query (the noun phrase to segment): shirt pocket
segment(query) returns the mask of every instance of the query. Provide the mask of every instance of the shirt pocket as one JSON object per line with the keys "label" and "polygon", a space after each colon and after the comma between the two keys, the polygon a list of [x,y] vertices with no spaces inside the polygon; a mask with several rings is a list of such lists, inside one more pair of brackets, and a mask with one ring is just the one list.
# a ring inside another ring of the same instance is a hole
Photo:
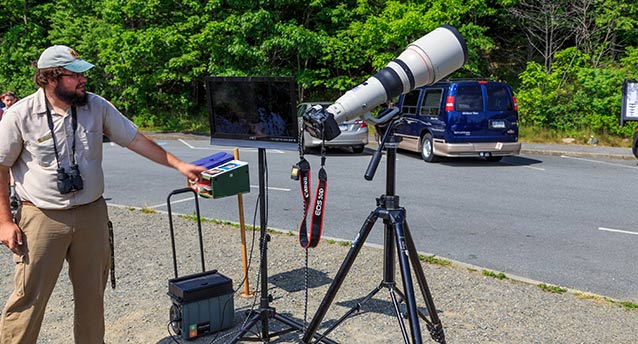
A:
{"label": "shirt pocket", "polygon": [[53,165],[56,161],[56,157],[54,148],[54,144],[52,140],[47,140],[43,142],[32,141],[28,141],[26,148],[30,153],[34,161],[36,161],[39,165],[47,167]]}
{"label": "shirt pocket", "polygon": [[97,131],[83,130],[79,132],[79,137],[84,153],[88,160],[93,160],[97,159],[101,157],[103,137],[102,131]]}

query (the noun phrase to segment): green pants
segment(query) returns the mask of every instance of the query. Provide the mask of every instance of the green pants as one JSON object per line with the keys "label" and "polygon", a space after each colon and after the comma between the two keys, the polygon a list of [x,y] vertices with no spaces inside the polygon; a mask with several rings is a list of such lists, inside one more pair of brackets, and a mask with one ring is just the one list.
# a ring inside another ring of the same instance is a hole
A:
{"label": "green pants", "polygon": [[17,221],[23,233],[24,256],[14,255],[16,266],[13,292],[7,301],[0,323],[0,344],[36,343],[47,304],[65,260],[69,263],[69,277],[73,286],[74,302],[74,334],[76,343],[97,344],[103,343],[104,331],[104,293],[110,266],[110,255],[107,224],[108,218],[105,200],[101,198],[89,204],[66,210],[42,210],[30,205],[23,205],[18,213]]}

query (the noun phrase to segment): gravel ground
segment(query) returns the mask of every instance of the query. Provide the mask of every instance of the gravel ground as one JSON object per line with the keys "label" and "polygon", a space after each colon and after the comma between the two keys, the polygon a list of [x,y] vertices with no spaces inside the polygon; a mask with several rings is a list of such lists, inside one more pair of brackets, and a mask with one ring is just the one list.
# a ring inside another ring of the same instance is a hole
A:
{"label": "gravel ground", "polygon": [[[458,264],[446,265],[424,264],[424,271],[449,343],[638,343],[638,310],[630,311],[598,297],[581,297],[572,291],[560,294],[546,292],[532,284],[510,279],[498,280]],[[110,207],[109,212],[115,228],[117,288],[113,290],[109,286],[106,293],[106,343],[182,343],[181,339],[171,337],[168,331],[170,300],[167,294],[167,280],[174,277],[167,215],[163,213],[147,214],[139,210]],[[299,247],[295,236],[284,233],[274,233],[268,249],[269,292],[273,297],[271,304],[280,315],[304,322],[304,250]],[[239,285],[242,275],[240,233],[236,226],[203,223],[206,270],[216,269],[233,280],[235,314],[234,327],[222,334],[205,336],[187,343],[225,343],[242,325],[247,313],[258,299],[238,295],[245,289]],[[330,339],[342,343],[401,343],[402,339],[388,292],[384,288],[375,298],[364,304],[361,312],[341,325],[329,335]],[[366,246],[361,251],[321,325],[320,332],[378,285],[382,277],[383,251],[377,247]],[[307,321],[311,319],[349,248],[324,239],[318,248],[309,251],[309,297]],[[72,343],[73,298],[67,275],[64,270],[50,301],[38,343]],[[186,275],[201,271],[195,221],[177,218],[175,222],[179,274]],[[1,257],[0,299],[5,302],[12,288],[13,271],[11,259],[6,249]],[[248,279],[252,290],[258,287],[259,254],[256,243]],[[273,343],[298,343],[301,335],[297,332],[272,339]],[[248,249],[254,236],[250,230],[247,234]],[[270,327],[271,331],[277,330],[280,324],[275,320]],[[428,335],[424,335],[423,342],[433,342]],[[383,230],[378,224],[373,230]]]}

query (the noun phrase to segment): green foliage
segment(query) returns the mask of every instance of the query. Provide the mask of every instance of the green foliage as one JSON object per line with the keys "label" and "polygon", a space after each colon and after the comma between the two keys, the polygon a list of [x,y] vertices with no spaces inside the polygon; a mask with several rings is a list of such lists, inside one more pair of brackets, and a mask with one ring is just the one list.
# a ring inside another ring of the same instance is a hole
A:
{"label": "green foliage", "polygon": [[488,277],[496,278],[497,279],[502,280],[507,278],[507,276],[503,273],[502,272],[496,273],[492,271],[486,270],[482,270],[482,275]]}
{"label": "green foliage", "polygon": [[611,134],[629,138],[634,132],[635,123],[623,127],[619,125],[622,97],[622,81],[635,75],[636,49],[628,48],[626,56],[618,63],[609,62],[604,68],[596,68],[591,65],[589,56],[572,47],[558,52],[555,56],[552,72],[546,73],[541,65],[535,62],[528,63],[526,70],[520,74],[521,85],[517,95],[521,125],[554,129],[566,133],[575,133],[590,132],[597,135]]}
{"label": "green foliage", "polygon": [[627,1],[595,0],[594,10],[576,18],[586,20],[590,35],[568,44],[554,56],[550,73],[537,63],[527,38],[508,11],[519,2],[512,0],[482,1],[478,0],[384,1],[345,0],[278,0],[265,2],[253,0],[97,0],[93,1],[69,0],[27,2],[15,0],[1,0],[0,5],[0,87],[13,90],[23,97],[35,91],[32,63],[45,48],[53,44],[68,44],[96,66],[89,74],[89,89],[107,98],[138,125],[147,128],[200,132],[208,131],[204,78],[209,75],[234,76],[285,75],[297,78],[299,101],[334,99],[383,68],[412,42],[442,24],[456,26],[468,45],[468,62],[454,77],[480,76],[504,80],[516,87],[522,126],[545,128],[558,132],[629,136],[637,125],[618,126],[622,80],[638,77],[638,35],[635,31],[638,8]]}
{"label": "green foliage", "polygon": [[625,309],[629,311],[633,311],[638,310],[638,303],[635,303],[627,301],[620,301],[622,302],[618,302],[618,304],[625,308]]}
{"label": "green foliage", "polygon": [[538,283],[538,287],[544,291],[552,293],[559,293],[559,294],[567,292],[567,289],[559,287],[559,286],[548,285],[544,283],[540,283],[539,285]]}
{"label": "green foliage", "polygon": [[418,257],[420,261],[423,261],[427,263],[443,266],[451,265],[451,263],[448,259],[439,258],[433,255],[431,256],[419,255]]}

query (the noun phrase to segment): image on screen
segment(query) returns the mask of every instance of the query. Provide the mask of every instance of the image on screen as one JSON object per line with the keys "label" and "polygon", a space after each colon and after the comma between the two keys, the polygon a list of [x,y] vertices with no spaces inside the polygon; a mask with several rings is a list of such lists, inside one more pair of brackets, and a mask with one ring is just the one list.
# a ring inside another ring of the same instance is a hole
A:
{"label": "image on screen", "polygon": [[296,150],[298,139],[298,122],[295,110],[296,106],[295,83],[293,77],[206,77],[206,84],[209,106],[209,114],[211,129],[211,144],[236,146],[241,147],[274,148]]}

